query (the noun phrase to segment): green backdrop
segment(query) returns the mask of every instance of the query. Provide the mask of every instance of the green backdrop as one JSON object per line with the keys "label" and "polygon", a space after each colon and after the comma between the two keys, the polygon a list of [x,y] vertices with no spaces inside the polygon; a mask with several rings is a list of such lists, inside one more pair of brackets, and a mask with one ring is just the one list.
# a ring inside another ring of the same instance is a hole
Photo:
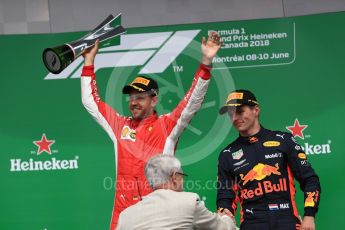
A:
{"label": "green backdrop", "polygon": [[[128,115],[126,98],[121,95],[121,88],[140,72],[157,79],[160,86],[160,104],[157,109],[160,114],[168,112],[173,109],[189,87],[194,73],[199,64],[201,38],[211,31],[218,31],[224,40],[224,45],[214,63],[213,77],[204,104],[180,139],[177,155],[183,163],[185,172],[190,175],[185,184],[186,190],[197,192],[205,201],[208,208],[215,209],[217,159],[220,150],[237,136],[227,117],[218,115],[218,108],[225,102],[228,92],[236,88],[247,88],[255,93],[261,105],[261,122],[267,128],[288,131],[287,126],[292,126],[297,118],[300,125],[308,125],[297,139],[305,148],[310,161],[320,177],[322,188],[320,209],[316,219],[317,229],[342,229],[341,218],[345,215],[343,193],[345,186],[343,180],[345,156],[342,147],[345,109],[344,96],[345,58],[344,31],[345,12],[309,16],[273,19],[137,28],[131,28],[121,39],[121,46],[100,50],[97,60],[97,73],[100,92],[103,99],[122,113]],[[43,64],[41,55],[44,48],[58,45],[81,37],[86,32],[39,35],[0,35],[1,50],[0,61],[1,88],[0,163],[1,194],[0,199],[0,229],[108,229],[113,204],[115,165],[113,144],[105,133],[94,121],[81,105],[79,76],[82,59],[78,59],[67,69],[58,76],[49,75]],[[298,209],[302,215],[302,192],[297,192]],[[36,143],[44,137],[44,133],[48,143]]]}

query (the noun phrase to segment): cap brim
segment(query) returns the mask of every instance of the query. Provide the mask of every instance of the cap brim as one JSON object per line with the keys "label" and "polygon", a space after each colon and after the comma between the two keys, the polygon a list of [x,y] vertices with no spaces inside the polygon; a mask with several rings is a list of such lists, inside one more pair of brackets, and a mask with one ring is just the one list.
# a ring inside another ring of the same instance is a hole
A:
{"label": "cap brim", "polygon": [[223,114],[227,112],[229,108],[239,107],[243,105],[244,104],[227,104],[220,108],[219,113],[220,114],[222,115]]}
{"label": "cap brim", "polygon": [[139,92],[145,92],[145,90],[136,86],[132,85],[127,85],[123,87],[122,92],[124,94],[128,94],[133,90],[135,90]]}
{"label": "cap brim", "polygon": [[260,105],[252,102],[248,102],[250,103],[235,103],[227,104],[220,108],[219,113],[219,114],[223,114],[227,112],[229,108],[233,108],[236,107],[236,108],[238,107],[247,105],[248,106],[253,106]]}
{"label": "cap brim", "polygon": [[127,85],[123,87],[122,92],[124,94],[129,94],[131,90],[135,89],[129,85]]}
{"label": "cap brim", "polygon": [[227,112],[228,108],[228,106],[224,106],[219,109],[219,114],[221,114],[221,115]]}

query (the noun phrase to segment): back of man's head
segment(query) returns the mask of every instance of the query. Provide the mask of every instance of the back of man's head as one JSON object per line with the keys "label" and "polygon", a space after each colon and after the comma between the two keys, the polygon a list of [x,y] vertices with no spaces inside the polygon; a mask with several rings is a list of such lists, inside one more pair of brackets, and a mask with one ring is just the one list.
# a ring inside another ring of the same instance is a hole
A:
{"label": "back of man's head", "polygon": [[178,159],[173,156],[169,155],[158,154],[150,159],[147,163],[145,167],[145,174],[146,178],[150,185],[153,189],[157,189],[161,185],[168,183],[171,179],[172,174],[175,172],[181,172],[181,163]]}

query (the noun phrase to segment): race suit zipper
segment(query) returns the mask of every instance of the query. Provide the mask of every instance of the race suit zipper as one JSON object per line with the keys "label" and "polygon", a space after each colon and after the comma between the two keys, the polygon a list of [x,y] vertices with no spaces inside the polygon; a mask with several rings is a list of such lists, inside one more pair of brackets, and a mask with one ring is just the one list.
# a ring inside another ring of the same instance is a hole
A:
{"label": "race suit zipper", "polygon": [[138,194],[139,196],[139,200],[142,200],[142,198],[139,185],[138,178],[139,177],[135,177],[137,188]]}

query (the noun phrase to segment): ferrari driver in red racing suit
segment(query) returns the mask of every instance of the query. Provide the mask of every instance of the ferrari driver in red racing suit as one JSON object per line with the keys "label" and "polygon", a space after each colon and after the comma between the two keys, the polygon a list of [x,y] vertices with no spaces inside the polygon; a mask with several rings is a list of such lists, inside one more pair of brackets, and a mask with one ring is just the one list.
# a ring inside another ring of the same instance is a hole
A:
{"label": "ferrari driver in red racing suit", "polygon": [[204,37],[201,44],[202,58],[202,63],[196,73],[191,86],[185,96],[177,106],[171,113],[158,116],[154,109],[158,101],[158,85],[154,80],[145,76],[139,76],[123,88],[123,93],[130,95],[129,107],[132,117],[126,117],[119,114],[111,107],[100,99],[98,92],[94,70],[94,63],[98,48],[98,40],[93,48],[88,49],[83,55],[85,60],[81,80],[82,101],[85,108],[107,133],[113,141],[115,150],[116,172],[116,184],[115,199],[110,229],[115,229],[120,212],[126,208],[140,201],[143,197],[152,192],[144,175],[144,167],[147,160],[153,156],[160,153],[167,154],[174,154],[179,137],[201,105],[205,96],[210,80],[210,72],[213,59],[221,46],[220,36],[215,33],[211,33],[206,41]]}

